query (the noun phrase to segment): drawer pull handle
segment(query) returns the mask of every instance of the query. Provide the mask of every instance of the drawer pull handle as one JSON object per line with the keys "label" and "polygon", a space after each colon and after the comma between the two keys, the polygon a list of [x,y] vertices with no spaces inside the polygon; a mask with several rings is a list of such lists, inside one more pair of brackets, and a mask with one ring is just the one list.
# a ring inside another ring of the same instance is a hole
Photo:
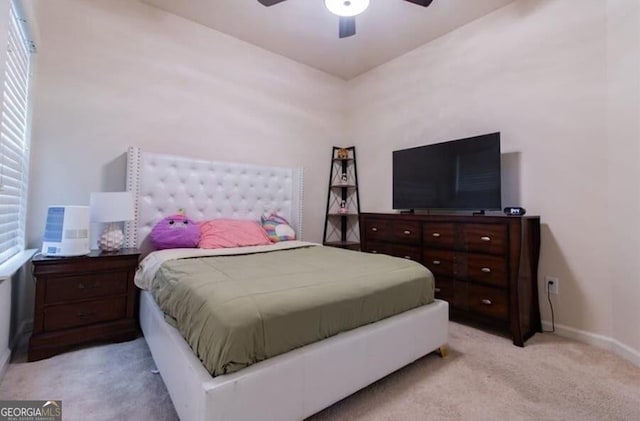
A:
{"label": "drawer pull handle", "polygon": [[94,289],[99,287],[99,283],[95,283],[87,285],[83,284],[84,283],[79,283],[77,287],[79,288],[77,289],[85,289],[89,290],[90,289]]}
{"label": "drawer pull handle", "polygon": [[411,260],[411,256],[404,256],[405,259]]}
{"label": "drawer pull handle", "polygon": [[95,311],[84,312],[78,311],[77,313],[77,317],[80,318],[86,318],[94,316],[98,313]]}
{"label": "drawer pull handle", "polygon": [[437,293],[441,292],[441,289],[439,288],[435,288],[435,292]]}
{"label": "drawer pull handle", "polygon": [[438,260],[434,260],[432,263],[435,265],[440,265],[441,263],[442,262]]}
{"label": "drawer pull handle", "polygon": [[482,299],[482,303],[486,305],[492,305],[492,301],[488,299]]}
{"label": "drawer pull handle", "polygon": [[432,234],[432,236],[437,238],[441,236],[441,234],[437,232],[436,232]]}
{"label": "drawer pull handle", "polygon": [[376,227],[372,227],[371,230],[373,232],[377,232],[378,230],[378,228]]}
{"label": "drawer pull handle", "polygon": [[491,269],[487,267],[485,267],[481,269],[482,272],[487,273],[491,273]]}
{"label": "drawer pull handle", "polygon": [[376,254],[379,252],[376,250],[372,250],[371,252],[372,254]]}
{"label": "drawer pull handle", "polygon": [[482,236],[480,239],[483,241],[487,242],[491,241],[491,238],[487,236]]}
{"label": "drawer pull handle", "polygon": [[406,235],[411,235],[411,231],[407,230],[406,229],[403,233]]}

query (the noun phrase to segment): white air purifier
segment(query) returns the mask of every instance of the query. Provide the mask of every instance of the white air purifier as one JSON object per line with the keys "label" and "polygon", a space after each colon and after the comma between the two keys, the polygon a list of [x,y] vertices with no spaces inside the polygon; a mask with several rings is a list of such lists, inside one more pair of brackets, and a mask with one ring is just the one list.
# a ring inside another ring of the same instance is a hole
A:
{"label": "white air purifier", "polygon": [[48,208],[45,231],[42,248],[42,255],[49,256],[65,257],[86,255],[90,252],[89,239],[89,229],[90,219],[88,206],[49,206]]}

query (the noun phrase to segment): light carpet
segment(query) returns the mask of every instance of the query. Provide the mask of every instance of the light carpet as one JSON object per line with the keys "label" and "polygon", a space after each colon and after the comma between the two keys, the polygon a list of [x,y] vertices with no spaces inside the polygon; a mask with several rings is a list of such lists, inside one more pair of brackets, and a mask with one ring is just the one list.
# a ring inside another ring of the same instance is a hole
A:
{"label": "light carpet", "polygon": [[[608,352],[550,334],[536,334],[523,349],[513,346],[508,339],[458,324],[450,323],[450,354],[445,360],[432,353],[314,416],[312,420],[544,420],[640,420],[640,368]],[[88,348],[32,363],[15,362],[11,364],[0,386],[0,399],[63,399],[63,420],[176,420],[177,416],[160,376],[150,373],[154,366],[144,338],[129,342]]]}

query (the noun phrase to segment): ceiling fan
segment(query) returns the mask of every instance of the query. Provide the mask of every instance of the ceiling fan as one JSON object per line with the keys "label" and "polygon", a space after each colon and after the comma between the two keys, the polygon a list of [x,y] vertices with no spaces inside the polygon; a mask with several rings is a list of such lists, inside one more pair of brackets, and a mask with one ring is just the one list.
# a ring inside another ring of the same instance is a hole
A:
{"label": "ceiling fan", "polygon": [[[370,0],[324,0],[328,10],[339,16],[339,38],[345,38],[355,35],[356,31],[355,17],[365,11],[369,7]],[[405,1],[425,7],[427,7],[431,4],[433,0],[403,0]],[[268,7],[282,2],[286,0],[257,0],[262,4]]]}

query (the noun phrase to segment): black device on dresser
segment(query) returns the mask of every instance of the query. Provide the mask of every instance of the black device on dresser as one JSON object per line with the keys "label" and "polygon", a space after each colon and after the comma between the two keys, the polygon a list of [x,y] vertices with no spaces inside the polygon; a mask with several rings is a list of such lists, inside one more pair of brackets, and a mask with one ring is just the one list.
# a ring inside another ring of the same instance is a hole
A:
{"label": "black device on dresser", "polygon": [[39,255],[33,258],[33,274],[36,280],[36,288],[33,332],[29,342],[28,357],[29,361],[39,360],[58,354],[81,344],[97,341],[124,341],[133,339],[139,335],[138,312],[138,301],[139,291],[133,281],[140,253],[137,249],[122,249],[117,252],[103,253],[98,250],[91,251],[90,255],[75,257],[46,257]]}

